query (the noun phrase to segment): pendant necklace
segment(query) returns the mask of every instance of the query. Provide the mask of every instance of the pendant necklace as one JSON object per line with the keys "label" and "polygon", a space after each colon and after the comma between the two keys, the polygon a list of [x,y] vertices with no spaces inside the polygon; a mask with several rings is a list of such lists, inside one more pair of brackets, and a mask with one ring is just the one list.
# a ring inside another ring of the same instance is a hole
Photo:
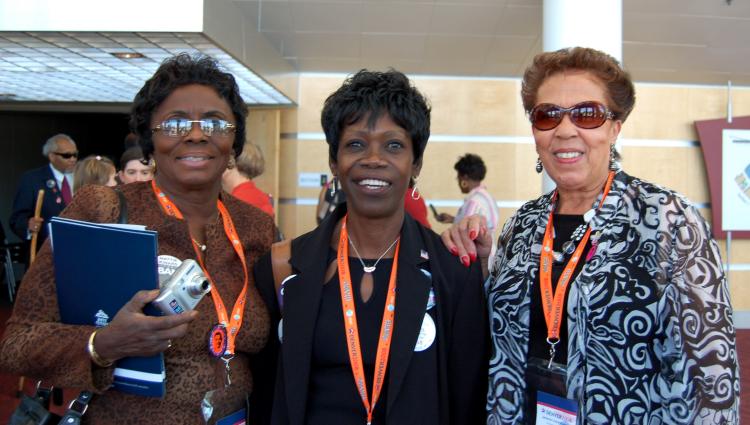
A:
{"label": "pendant necklace", "polygon": [[383,253],[378,258],[372,266],[367,266],[361,257],[358,251],[351,238],[348,238],[350,244],[354,250],[356,255],[360,262],[362,266],[365,273],[371,273],[375,271],[377,265],[382,258],[392,249],[395,244],[399,241],[400,237],[397,237]]}
{"label": "pendant necklace", "polygon": [[[569,240],[563,243],[562,246],[561,252],[553,251],[553,258],[556,263],[563,263],[566,257],[574,252],[578,243],[583,237],[588,227],[590,221],[595,214],[595,210],[592,208],[583,214],[584,223],[577,226],[571,235]],[[553,238],[555,233],[553,228]]]}

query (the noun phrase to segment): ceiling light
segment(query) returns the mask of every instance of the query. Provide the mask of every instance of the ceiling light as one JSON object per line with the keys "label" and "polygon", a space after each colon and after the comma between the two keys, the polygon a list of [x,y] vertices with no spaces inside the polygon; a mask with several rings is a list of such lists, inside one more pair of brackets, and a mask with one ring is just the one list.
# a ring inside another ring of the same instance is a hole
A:
{"label": "ceiling light", "polygon": [[142,58],[146,57],[143,54],[135,52],[116,52],[110,54],[120,59],[133,59]]}
{"label": "ceiling light", "polygon": [[210,56],[219,62],[221,68],[233,73],[246,103],[257,105],[290,105],[293,101],[200,33],[148,33],[46,32],[0,32],[0,102],[18,101],[59,102],[130,102],[141,86],[156,70],[163,60],[176,53],[201,54]]}

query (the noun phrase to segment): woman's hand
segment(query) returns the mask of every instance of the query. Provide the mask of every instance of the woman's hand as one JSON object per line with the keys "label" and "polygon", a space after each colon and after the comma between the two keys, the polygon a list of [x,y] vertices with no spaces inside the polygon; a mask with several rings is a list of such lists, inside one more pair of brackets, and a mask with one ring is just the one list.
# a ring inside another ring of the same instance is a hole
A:
{"label": "woman's hand", "polygon": [[463,218],[460,222],[454,224],[448,229],[441,234],[442,241],[452,254],[458,256],[462,264],[468,267],[470,263],[479,258],[485,265],[490,254],[492,246],[492,238],[487,229],[486,217],[478,214]]}
{"label": "woman's hand", "polygon": [[188,324],[196,318],[198,314],[195,310],[180,314],[160,317],[147,316],[141,310],[159,295],[159,289],[149,291],[139,291],[118,312],[110,324],[98,330],[94,342],[95,351],[99,356],[108,361],[115,361],[124,357],[139,356],[150,356],[164,351],[171,346],[171,340],[184,336],[188,329]]}

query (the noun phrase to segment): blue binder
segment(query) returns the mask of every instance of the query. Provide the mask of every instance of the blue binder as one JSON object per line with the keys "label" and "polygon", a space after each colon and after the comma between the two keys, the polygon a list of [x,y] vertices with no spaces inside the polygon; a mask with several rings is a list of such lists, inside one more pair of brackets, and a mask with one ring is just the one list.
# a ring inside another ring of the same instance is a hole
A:
{"label": "blue binder", "polygon": [[[118,227],[119,225],[92,223],[55,217],[50,220],[50,236],[53,252],[58,302],[61,321],[68,324],[106,326],[119,310],[138,290],[158,288],[157,259],[157,232]],[[162,397],[165,393],[165,373],[163,353],[149,357],[131,357],[118,360],[115,366],[113,388],[124,392],[146,396]]]}

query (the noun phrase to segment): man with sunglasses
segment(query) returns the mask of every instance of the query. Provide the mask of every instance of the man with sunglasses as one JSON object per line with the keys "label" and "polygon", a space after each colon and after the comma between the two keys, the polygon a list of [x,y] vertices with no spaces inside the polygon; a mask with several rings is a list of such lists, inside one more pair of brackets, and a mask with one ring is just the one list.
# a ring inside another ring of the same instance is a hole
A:
{"label": "man with sunglasses", "polygon": [[[51,217],[57,216],[72,199],[73,191],[73,172],[77,163],[78,153],[76,145],[71,137],[61,133],[50,137],[43,146],[42,153],[49,160],[49,164],[26,172],[21,177],[14,200],[12,213],[10,219],[10,225],[15,234],[24,241],[29,241],[36,232],[39,236],[37,250],[48,235],[46,224]],[[44,195],[40,218],[35,218],[34,213],[37,196],[40,189],[44,189]]]}

